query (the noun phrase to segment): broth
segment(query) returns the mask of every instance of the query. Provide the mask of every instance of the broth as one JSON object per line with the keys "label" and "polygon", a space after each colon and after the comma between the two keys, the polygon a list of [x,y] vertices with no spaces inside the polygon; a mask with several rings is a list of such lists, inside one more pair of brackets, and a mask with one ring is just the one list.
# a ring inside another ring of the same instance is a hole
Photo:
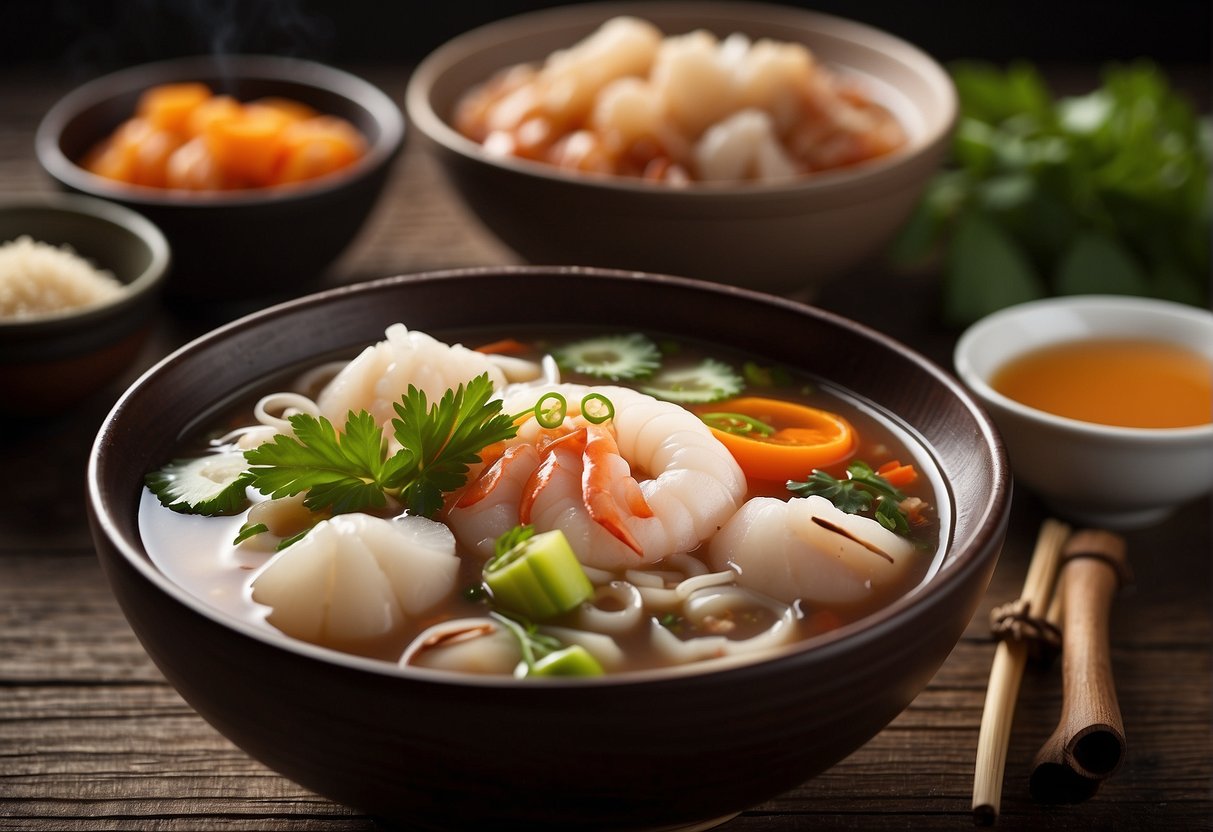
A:
{"label": "broth", "polygon": [[1190,349],[1158,341],[1130,339],[1096,339],[1067,342],[1034,350],[1005,364],[993,374],[990,383],[995,390],[1028,406],[1071,419],[1121,427],[1174,428],[1208,424],[1213,418],[1213,362]]}
{"label": "broth", "polygon": [[[896,570],[876,579],[833,574],[828,563],[821,586],[843,586],[834,599],[813,580],[807,593],[776,599],[746,583],[763,565],[739,565],[716,550],[741,509],[730,505],[704,539],[654,558],[645,542],[645,562],[626,551],[621,562],[587,556],[582,546],[600,547],[597,527],[578,538],[573,525],[566,531],[594,586],[592,598],[577,608],[542,620],[541,633],[588,644],[611,673],[702,661],[752,649],[756,657],[783,646],[856,621],[915,589],[936,569],[946,542],[951,513],[947,493],[930,454],[908,429],[883,412],[827,382],[765,363],[753,356],[654,335],[663,348],[662,366],[698,366],[708,359],[736,369],[745,382],[731,403],[758,396],[823,410],[842,417],[858,437],[847,456],[822,467],[823,475],[847,482],[847,466],[861,459],[875,467],[895,459],[918,474],[900,488],[915,522]],[[139,518],[141,534],[152,560],[168,577],[221,611],[247,622],[340,650],[392,662],[416,646],[428,628],[448,622],[485,619],[495,601],[482,584],[486,553],[464,536],[462,509],[450,495],[436,519],[456,530],[458,565],[453,587],[440,602],[365,637],[306,636],[274,620],[279,610],[254,600],[255,584],[275,564],[319,550],[320,526],[276,554],[272,534],[233,544],[250,515],[247,509],[230,516],[199,516],[168,511],[150,490],[144,489]],[[627,389],[644,383],[606,381],[565,369],[558,385],[542,383],[504,398],[535,399],[549,387],[577,395],[584,389],[607,391],[616,411],[604,430],[614,434],[636,480],[647,489],[656,518],[675,527],[681,522],[663,514],[669,501],[659,496],[664,453],[632,450],[626,433],[636,407],[654,407],[648,396]],[[194,457],[230,443],[232,438],[216,439],[236,426],[254,424],[254,405],[265,391],[283,389],[287,381],[277,378],[239,402],[204,419],[205,430],[178,450],[177,457]],[[512,359],[531,363],[586,335],[552,330],[540,333],[506,333]],[[782,482],[746,478],[736,505],[775,496],[764,506],[776,509],[793,497]],[[704,428],[697,414],[719,405],[662,403],[663,418]],[[696,504],[712,500],[712,480],[700,477],[686,500]],[[842,519],[832,516],[828,521],[815,516],[810,534],[822,535]],[[487,344],[501,334],[461,333],[464,344]],[[657,445],[677,444],[685,429],[680,427],[658,437]],[[670,455],[679,460],[694,455],[695,450],[678,446]],[[303,393],[318,399],[316,382],[305,382]],[[401,509],[391,506],[376,513],[387,519]],[[717,608],[735,594],[741,606]],[[706,439],[713,453],[731,453]],[[335,567],[329,566],[329,586],[337,582]],[[582,464],[590,468],[589,450],[582,454]],[[249,488],[256,504],[266,499]]]}

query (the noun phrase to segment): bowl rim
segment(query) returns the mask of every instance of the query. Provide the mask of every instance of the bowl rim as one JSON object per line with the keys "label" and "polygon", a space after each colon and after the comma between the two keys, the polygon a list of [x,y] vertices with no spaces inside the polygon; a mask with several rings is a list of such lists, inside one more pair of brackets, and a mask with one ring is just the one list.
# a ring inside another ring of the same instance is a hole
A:
{"label": "bowl rim", "polygon": [[[620,0],[604,0],[525,12],[485,24],[452,37],[420,61],[408,81],[404,99],[410,123],[426,137],[450,151],[481,164],[578,187],[687,199],[729,199],[798,195],[809,192],[834,194],[896,173],[913,160],[930,154],[947,141],[958,119],[959,101],[954,82],[938,61],[916,45],[872,25],[827,13],[764,2],[740,2],[736,0],[654,0],[640,7]],[[904,148],[856,165],[773,182],[730,183],[692,182],[680,188],[630,177],[564,171],[550,164],[514,157],[498,157],[486,153],[481,144],[463,136],[433,109],[429,92],[440,77],[464,55],[521,35],[538,25],[546,27],[592,22],[623,14],[644,18],[646,12],[694,15],[728,15],[831,32],[834,37],[912,62],[921,76],[938,94],[944,110],[938,122]]]}
{"label": "bowl rim", "polygon": [[[16,335],[24,331],[31,333],[67,323],[73,326],[83,326],[107,317],[117,310],[136,304],[160,288],[167,277],[172,261],[171,247],[158,226],[135,210],[94,196],[71,193],[0,194],[0,213],[18,213],[25,210],[52,210],[68,215],[88,217],[129,231],[146,247],[150,255],[150,261],[145,269],[128,282],[124,283],[120,292],[103,302],[15,319],[0,318],[0,328],[6,335]],[[33,239],[35,234],[25,234]]]}
{"label": "bowl rim", "polygon": [[[75,190],[133,205],[170,206],[187,210],[278,203],[308,199],[346,187],[348,183],[362,179],[394,158],[402,147],[407,125],[402,112],[389,95],[374,84],[346,70],[310,59],[264,54],[197,54],[137,64],[122,68],[82,83],[55,102],[43,117],[35,132],[35,153],[43,168],[54,178]],[[121,183],[90,173],[62,152],[58,140],[64,128],[85,108],[128,93],[146,89],[155,84],[184,79],[201,72],[214,72],[217,67],[234,79],[249,78],[287,82],[320,89],[356,103],[370,113],[380,131],[376,141],[369,144],[367,152],[349,168],[311,180],[277,186],[226,191],[185,191]],[[163,76],[161,80],[149,79],[148,75]]]}
{"label": "bowl rim", "polygon": [[910,591],[862,619],[790,647],[775,650],[761,658],[722,659],[676,667],[634,671],[590,679],[563,677],[542,680],[545,688],[579,688],[607,686],[657,685],[718,674],[767,672],[791,662],[824,661],[847,651],[855,640],[880,638],[882,633],[899,630],[920,606],[948,595],[998,557],[1009,516],[1012,482],[1005,447],[990,417],[960,382],[924,356],[874,329],[826,310],[754,290],[673,276],[597,267],[529,266],[471,267],[402,274],[320,291],[255,311],[193,339],[150,367],[120,396],[102,422],[90,450],[86,474],[87,503],[95,537],[100,532],[123,561],[169,598],[228,630],[301,657],[404,682],[495,689],[523,689],[536,683],[532,680],[458,673],[397,665],[304,642],[236,618],[206,603],[163,573],[150,559],[141,543],[128,540],[117,527],[104,492],[101,463],[113,434],[127,435],[116,428],[130,399],[193,352],[204,349],[239,331],[350,295],[392,291],[398,286],[427,281],[448,281],[462,277],[511,276],[534,274],[634,279],[660,282],[782,308],[849,328],[885,349],[896,350],[929,374],[957,400],[980,429],[972,439],[991,454],[993,488],[974,515],[969,539],[958,542],[954,529],[947,544],[950,552],[965,543],[962,554],[951,559],[926,582],[927,591]]}
{"label": "bowl rim", "polygon": [[[1182,443],[1213,440],[1213,422],[1193,426],[1162,428],[1127,427],[1090,422],[1054,414],[1022,403],[996,390],[976,368],[974,357],[979,340],[1014,322],[1026,321],[1043,311],[1065,309],[1078,314],[1106,310],[1143,312],[1161,319],[1183,320],[1208,329],[1213,338],[1213,311],[1172,301],[1147,297],[1104,294],[1086,294],[1043,298],[1018,304],[995,311],[970,325],[960,336],[953,351],[953,363],[957,373],[966,386],[983,401],[1031,422],[1089,437],[1117,441]],[[1097,334],[1097,337],[1115,337],[1118,331],[1110,329]],[[1031,351],[1032,347],[1018,350],[1002,362]],[[1049,343],[1061,343],[1079,339],[1072,337],[1058,337]]]}

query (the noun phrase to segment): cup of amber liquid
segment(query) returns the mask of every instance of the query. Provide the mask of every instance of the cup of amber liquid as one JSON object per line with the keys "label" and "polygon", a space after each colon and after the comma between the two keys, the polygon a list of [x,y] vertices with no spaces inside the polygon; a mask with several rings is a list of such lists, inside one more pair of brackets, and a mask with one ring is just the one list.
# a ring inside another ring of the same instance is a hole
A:
{"label": "cup of amber liquid", "polygon": [[1111,529],[1141,528],[1160,522],[1179,506],[1213,490],[1213,311],[1172,302],[1125,296],[1084,295],[1045,299],[1013,306],[985,317],[963,332],[954,352],[955,371],[989,411],[1005,441],[1015,479],[1038,494],[1061,518]]}

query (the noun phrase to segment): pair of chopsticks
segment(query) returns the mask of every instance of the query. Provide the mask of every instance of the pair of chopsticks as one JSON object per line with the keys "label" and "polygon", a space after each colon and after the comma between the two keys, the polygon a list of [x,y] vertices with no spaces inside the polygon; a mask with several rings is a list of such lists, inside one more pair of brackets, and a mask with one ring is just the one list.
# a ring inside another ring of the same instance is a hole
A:
{"label": "pair of chopsticks", "polygon": [[993,662],[978,741],[972,807],[975,823],[992,826],[999,813],[1006,756],[1016,701],[1026,663],[1032,652],[1061,647],[1063,666],[1063,710],[1056,730],[1038,752],[1029,782],[1031,796],[1044,803],[1075,803],[1093,797],[1101,782],[1118,768],[1124,756],[1125,737],[1111,672],[1108,639],[1108,617],[1115,592],[1130,579],[1123,538],[1102,530],[1071,531],[1070,526],[1050,518],[1041,526],[1020,599],[995,611],[997,632],[1001,637]]}

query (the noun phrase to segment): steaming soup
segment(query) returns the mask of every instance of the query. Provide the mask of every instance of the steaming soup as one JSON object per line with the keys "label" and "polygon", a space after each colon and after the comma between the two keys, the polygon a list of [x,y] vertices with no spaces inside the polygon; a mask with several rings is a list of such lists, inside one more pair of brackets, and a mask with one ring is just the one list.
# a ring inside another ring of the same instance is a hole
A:
{"label": "steaming soup", "polygon": [[946,492],[929,453],[896,420],[827,383],[740,353],[641,333],[510,333],[503,340],[464,333],[469,348],[396,325],[357,357],[310,368],[207,420],[206,432],[178,450],[177,460],[150,474],[140,509],[140,530],[152,560],[173,580],[226,613],[304,641],[404,665],[522,676],[595,675],[732,658],[748,660],[863,617],[915,588],[936,566],[950,520]]}

